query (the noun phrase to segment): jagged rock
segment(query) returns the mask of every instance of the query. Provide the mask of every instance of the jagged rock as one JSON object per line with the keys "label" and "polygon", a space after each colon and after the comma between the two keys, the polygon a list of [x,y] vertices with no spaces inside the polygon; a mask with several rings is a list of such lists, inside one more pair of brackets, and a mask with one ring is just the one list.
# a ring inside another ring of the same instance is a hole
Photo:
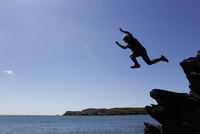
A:
{"label": "jagged rock", "polygon": [[181,62],[180,65],[183,69],[190,84],[189,86],[190,88],[190,93],[177,93],[159,89],[155,89],[150,92],[150,96],[157,101],[158,105],[146,106],[146,108],[148,113],[162,125],[163,126],[158,126],[147,123],[145,123],[145,127],[144,132],[146,134],[200,134],[200,51],[198,51],[198,53],[196,57],[191,57]]}
{"label": "jagged rock", "polygon": [[162,132],[162,127],[161,126],[157,126],[152,124],[150,124],[146,122],[144,122],[144,125],[147,127],[144,129],[144,133],[153,134],[161,134]]}
{"label": "jagged rock", "polygon": [[182,61],[180,64],[184,71],[188,80],[190,83],[190,85],[189,86],[191,91],[189,92],[192,94],[200,94],[200,51],[198,51],[198,55],[197,53],[196,57],[191,57],[187,59]]}

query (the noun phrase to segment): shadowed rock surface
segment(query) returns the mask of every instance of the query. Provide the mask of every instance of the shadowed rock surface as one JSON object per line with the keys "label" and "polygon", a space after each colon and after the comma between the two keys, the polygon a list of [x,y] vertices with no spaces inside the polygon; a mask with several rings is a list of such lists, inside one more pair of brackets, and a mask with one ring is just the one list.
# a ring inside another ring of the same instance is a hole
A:
{"label": "shadowed rock surface", "polygon": [[148,113],[162,125],[163,126],[158,126],[147,123],[144,123],[145,127],[144,132],[146,134],[200,134],[200,51],[198,51],[198,53],[195,57],[191,57],[180,62],[180,66],[182,67],[185,74],[190,84],[189,86],[190,90],[189,94],[187,93],[179,93],[158,89],[154,89],[150,92],[150,96],[157,101],[158,105],[146,106],[146,108]]}

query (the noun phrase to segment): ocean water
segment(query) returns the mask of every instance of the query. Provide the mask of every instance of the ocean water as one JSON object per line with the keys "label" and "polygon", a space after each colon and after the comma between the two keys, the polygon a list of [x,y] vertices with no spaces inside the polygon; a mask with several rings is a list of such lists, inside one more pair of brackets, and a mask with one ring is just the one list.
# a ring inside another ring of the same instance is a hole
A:
{"label": "ocean water", "polygon": [[143,122],[147,122],[158,125],[160,124],[148,115],[132,115],[110,116],[2,116],[4,115],[0,116],[0,134],[144,134],[143,130],[144,126]]}

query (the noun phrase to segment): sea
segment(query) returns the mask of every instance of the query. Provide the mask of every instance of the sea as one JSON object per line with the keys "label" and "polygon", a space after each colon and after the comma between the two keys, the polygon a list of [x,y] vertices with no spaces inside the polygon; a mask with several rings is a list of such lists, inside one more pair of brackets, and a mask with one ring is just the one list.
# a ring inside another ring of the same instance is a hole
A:
{"label": "sea", "polygon": [[0,134],[144,134],[143,129],[144,131],[144,122],[147,122],[152,124],[159,125],[159,123],[150,116],[148,115],[123,115],[117,116],[119,115],[105,116],[36,116],[8,115],[1,115],[0,118]]}

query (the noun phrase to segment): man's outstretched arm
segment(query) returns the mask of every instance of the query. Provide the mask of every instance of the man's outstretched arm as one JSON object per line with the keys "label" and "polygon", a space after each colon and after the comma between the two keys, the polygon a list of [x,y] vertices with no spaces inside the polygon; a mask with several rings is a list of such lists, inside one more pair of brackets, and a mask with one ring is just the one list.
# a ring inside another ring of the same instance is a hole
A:
{"label": "man's outstretched arm", "polygon": [[124,49],[128,48],[127,47],[120,44],[116,41],[116,44],[120,47]]}
{"label": "man's outstretched arm", "polygon": [[120,31],[126,34],[132,34],[130,32],[122,30],[122,28],[119,28]]}

